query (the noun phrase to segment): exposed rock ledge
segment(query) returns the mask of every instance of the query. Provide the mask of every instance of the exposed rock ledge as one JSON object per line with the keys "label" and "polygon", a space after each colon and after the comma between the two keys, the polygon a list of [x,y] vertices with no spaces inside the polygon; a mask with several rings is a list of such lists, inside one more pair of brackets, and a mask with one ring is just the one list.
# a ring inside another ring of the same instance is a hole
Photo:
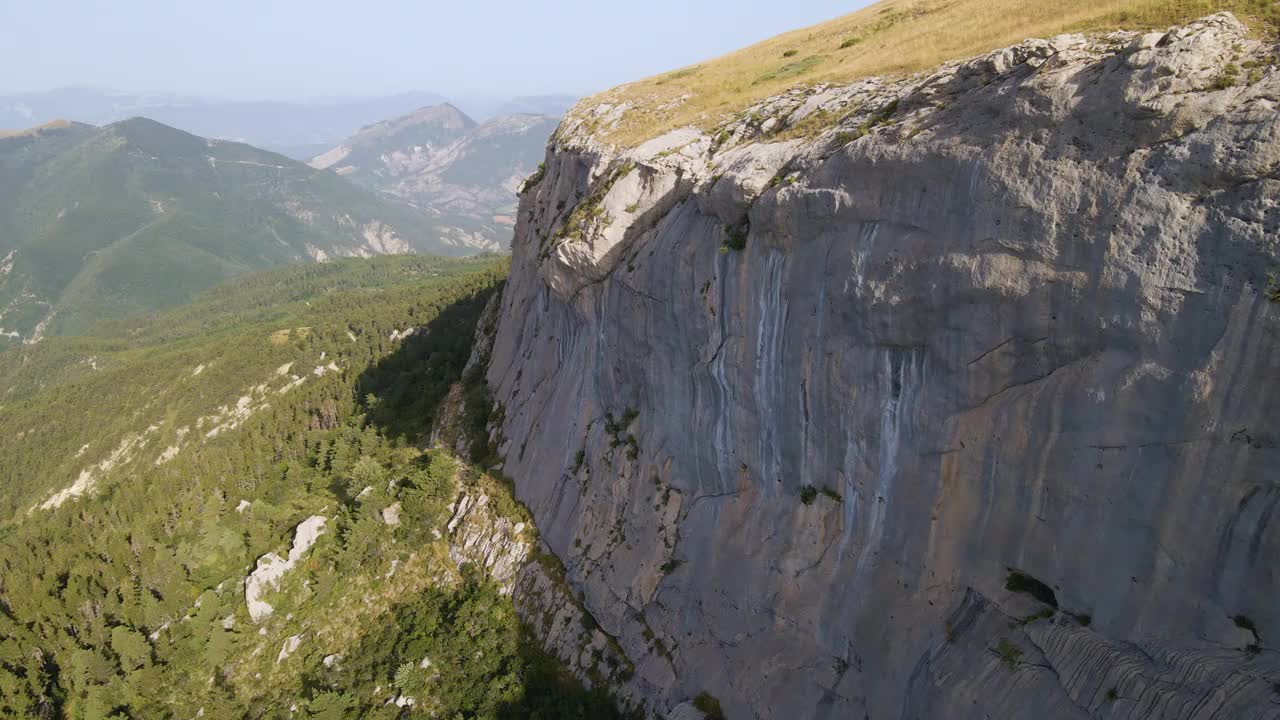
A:
{"label": "exposed rock ledge", "polygon": [[[1268,274],[1280,267],[1280,78],[1274,49],[1249,38],[1225,13],[1167,33],[1038,39],[911,78],[802,90],[767,100],[713,133],[682,129],[620,154],[594,140],[589,127],[617,117],[618,108],[578,108],[553,139],[545,176],[524,193],[488,380],[504,410],[505,468],[566,571],[567,586],[635,667],[623,690],[665,714],[707,692],[734,718],[1274,717],[1279,700],[1280,482],[1280,304],[1268,301]],[[1005,587],[1014,568],[1051,591],[1054,606]]]}
{"label": "exposed rock ledge", "polygon": [[[327,519],[323,516],[312,516],[297,526],[293,543],[287,558],[281,558],[277,553],[269,553],[259,558],[255,569],[245,581],[245,599],[249,615],[256,624],[268,618],[273,612],[273,607],[262,598],[270,591],[276,589],[284,575],[301,561],[323,532]],[[288,655],[282,649],[282,657]]]}

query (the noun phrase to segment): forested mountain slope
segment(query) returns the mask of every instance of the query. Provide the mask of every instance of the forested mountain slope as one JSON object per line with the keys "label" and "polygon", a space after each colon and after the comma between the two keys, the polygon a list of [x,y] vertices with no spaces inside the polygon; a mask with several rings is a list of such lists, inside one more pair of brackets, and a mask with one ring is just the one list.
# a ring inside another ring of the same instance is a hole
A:
{"label": "forested mountain slope", "polygon": [[282,156],[237,143],[208,140],[138,117],[100,128],[62,122],[0,139],[0,343],[33,342],[46,335],[83,332],[95,320],[181,304],[200,290],[245,272],[284,264],[340,257],[413,252],[464,254],[478,251],[454,225],[446,228],[424,212],[386,198]]}
{"label": "forested mountain slope", "polygon": [[602,690],[585,692],[529,639],[509,593],[519,579],[539,570],[536,530],[500,480],[443,447],[427,451],[428,430],[457,434],[480,461],[490,457],[483,386],[461,382],[477,321],[505,273],[503,260],[396,257],[305,266],[250,276],[211,291],[189,306],[150,318],[100,328],[97,336],[58,338],[0,355],[6,385],[0,411],[0,483],[4,505],[0,565],[0,713],[11,718],[388,718],[435,715],[445,717],[612,717],[617,711]]}

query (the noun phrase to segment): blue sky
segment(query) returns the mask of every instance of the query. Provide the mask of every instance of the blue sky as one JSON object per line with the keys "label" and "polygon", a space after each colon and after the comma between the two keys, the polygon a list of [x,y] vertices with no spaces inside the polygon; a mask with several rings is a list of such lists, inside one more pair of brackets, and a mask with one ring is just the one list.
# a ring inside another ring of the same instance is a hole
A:
{"label": "blue sky", "polygon": [[188,0],[0,0],[0,91],[31,91],[73,85],[239,98],[374,95],[410,90],[511,95],[560,92],[585,93],[712,57],[785,31],[838,16],[868,4],[867,0],[635,0],[628,2],[605,0],[452,0],[448,2],[396,0],[223,0],[215,2]]}

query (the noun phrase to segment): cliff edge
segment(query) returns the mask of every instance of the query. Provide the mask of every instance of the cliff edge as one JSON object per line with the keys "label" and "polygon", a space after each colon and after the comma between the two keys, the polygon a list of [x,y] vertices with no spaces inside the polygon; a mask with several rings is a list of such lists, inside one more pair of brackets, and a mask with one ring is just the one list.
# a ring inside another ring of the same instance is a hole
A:
{"label": "cliff edge", "polygon": [[552,140],[544,172],[526,183],[487,378],[498,404],[505,469],[584,606],[635,667],[621,691],[661,714],[721,706],[728,718],[1280,717],[1280,521],[1280,311],[1273,275],[1280,267],[1280,77],[1276,47],[1250,37],[1233,15],[1219,14],[1167,32],[1061,36],[1024,43],[914,76],[799,88],[768,98],[713,129],[681,128],[626,150],[598,139],[628,108],[609,104],[577,107]]}

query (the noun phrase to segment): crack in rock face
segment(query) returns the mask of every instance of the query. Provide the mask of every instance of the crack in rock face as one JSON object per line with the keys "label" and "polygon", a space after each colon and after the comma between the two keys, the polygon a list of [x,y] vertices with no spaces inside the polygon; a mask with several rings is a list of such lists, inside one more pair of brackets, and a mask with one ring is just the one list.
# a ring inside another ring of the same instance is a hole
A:
{"label": "crack in rock face", "polygon": [[[621,691],[666,714],[708,692],[730,717],[1020,717],[1036,708],[1052,717],[1264,715],[1275,701],[1261,678],[1278,678],[1280,524],[1274,511],[1280,479],[1280,305],[1268,297],[1268,277],[1280,263],[1280,70],[1269,59],[1278,53],[1225,12],[1165,33],[1038,39],[913,76],[791,89],[705,131],[686,127],[631,149],[609,147],[593,132],[632,108],[577,108],[559,129],[542,176],[524,192],[487,375],[500,415],[504,468],[564,570],[565,587],[636,670]],[[1057,608],[1017,590],[1013,572],[1048,590]],[[1233,84],[1219,81],[1228,63],[1257,69]],[[570,655],[573,642],[549,629],[546,643]]]}

